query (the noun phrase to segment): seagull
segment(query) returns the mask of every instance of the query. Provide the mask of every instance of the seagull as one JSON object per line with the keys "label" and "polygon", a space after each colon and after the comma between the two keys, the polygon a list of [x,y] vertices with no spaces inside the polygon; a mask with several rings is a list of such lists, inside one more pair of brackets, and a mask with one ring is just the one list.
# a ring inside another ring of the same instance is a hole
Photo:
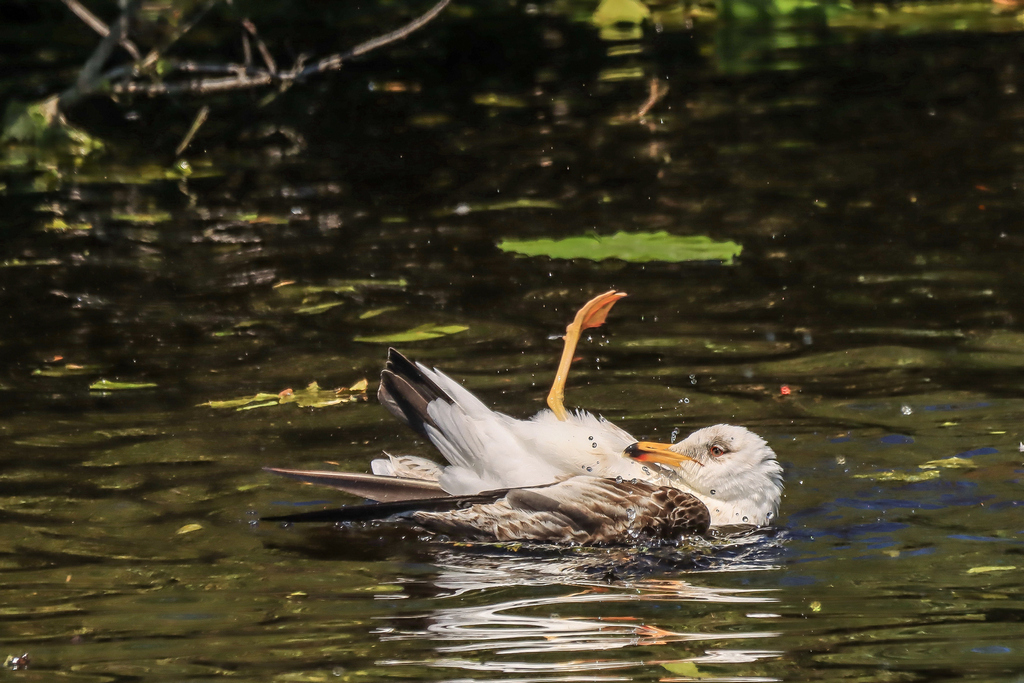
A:
{"label": "seagull", "polygon": [[636,543],[639,539],[670,540],[723,527],[769,525],[775,520],[782,491],[782,470],[774,452],[762,438],[742,426],[720,424],[700,429],[674,445],[638,440],[614,424],[585,410],[569,411],[564,408],[564,388],[581,332],[605,323],[609,310],[625,293],[609,291],[587,302],[566,329],[564,348],[545,409],[525,421],[492,410],[466,388],[441,371],[410,360],[394,349],[390,349],[378,392],[379,402],[393,415],[431,442],[448,464],[442,465],[421,456],[389,455],[371,462],[372,474],[275,468],[264,469],[305,482],[336,488],[375,502],[336,509],[263,518],[268,521],[300,522],[351,521],[397,518],[438,533],[484,541],[535,541],[584,545]]}

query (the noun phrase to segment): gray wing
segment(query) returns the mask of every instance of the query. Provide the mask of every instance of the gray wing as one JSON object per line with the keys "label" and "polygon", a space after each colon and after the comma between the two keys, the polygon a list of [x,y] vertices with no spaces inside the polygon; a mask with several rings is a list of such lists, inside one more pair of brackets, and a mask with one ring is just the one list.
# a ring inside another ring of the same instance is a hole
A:
{"label": "gray wing", "polygon": [[408,517],[427,529],[473,539],[506,541],[527,540],[559,543],[594,544],[635,543],[639,538],[670,539],[689,534],[704,534],[710,526],[710,513],[700,500],[679,490],[641,482],[635,483],[584,476],[578,476],[550,485],[512,490],[496,502],[476,504],[459,510],[430,512],[424,511],[414,512]]}

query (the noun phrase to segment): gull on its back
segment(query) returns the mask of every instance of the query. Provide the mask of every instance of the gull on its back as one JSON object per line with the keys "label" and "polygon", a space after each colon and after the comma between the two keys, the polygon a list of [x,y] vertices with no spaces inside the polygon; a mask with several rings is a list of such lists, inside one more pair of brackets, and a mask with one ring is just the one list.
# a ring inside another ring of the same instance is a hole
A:
{"label": "gull on its back", "polygon": [[701,429],[674,445],[638,441],[619,427],[585,411],[570,412],[563,408],[563,387],[581,329],[602,324],[609,309],[622,294],[611,291],[588,302],[567,329],[561,363],[548,399],[549,408],[524,421],[492,410],[444,372],[413,362],[391,348],[378,393],[379,402],[393,415],[427,438],[448,462],[445,466],[417,456],[388,456],[371,462],[373,474],[267,469],[310,483],[332,486],[381,503],[270,518],[285,521],[337,521],[401,516],[429,529],[475,538],[586,543],[621,542],[636,538],[639,532],[665,539],[685,533],[703,533],[710,527],[732,525],[764,525],[774,521],[782,489],[781,467],[764,439],[742,427],[721,424]]}

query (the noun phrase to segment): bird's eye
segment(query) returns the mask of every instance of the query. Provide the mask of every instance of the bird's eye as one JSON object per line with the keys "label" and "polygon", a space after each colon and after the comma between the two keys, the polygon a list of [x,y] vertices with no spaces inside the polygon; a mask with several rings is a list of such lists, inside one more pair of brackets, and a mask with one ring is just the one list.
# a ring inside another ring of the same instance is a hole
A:
{"label": "bird's eye", "polygon": [[724,455],[726,451],[724,447],[720,445],[716,444],[710,447],[709,451],[712,456],[717,457]]}

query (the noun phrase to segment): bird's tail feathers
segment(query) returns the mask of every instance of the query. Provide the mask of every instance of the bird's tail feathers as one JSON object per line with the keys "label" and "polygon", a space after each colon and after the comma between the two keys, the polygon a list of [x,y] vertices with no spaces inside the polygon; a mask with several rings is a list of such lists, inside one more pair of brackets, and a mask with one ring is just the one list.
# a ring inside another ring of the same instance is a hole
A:
{"label": "bird's tail feathers", "polygon": [[292,522],[357,522],[379,520],[416,512],[442,512],[467,508],[473,505],[493,503],[506,495],[509,489],[505,489],[466,496],[449,496],[442,498],[425,498],[395,502],[354,505],[338,508],[285,515],[263,517],[260,521]]}
{"label": "bird's tail feathers", "polygon": [[442,498],[450,496],[436,482],[428,480],[357,473],[329,471],[300,470],[266,467],[266,471],[296,479],[307,483],[331,487],[364,498],[385,503]]}

